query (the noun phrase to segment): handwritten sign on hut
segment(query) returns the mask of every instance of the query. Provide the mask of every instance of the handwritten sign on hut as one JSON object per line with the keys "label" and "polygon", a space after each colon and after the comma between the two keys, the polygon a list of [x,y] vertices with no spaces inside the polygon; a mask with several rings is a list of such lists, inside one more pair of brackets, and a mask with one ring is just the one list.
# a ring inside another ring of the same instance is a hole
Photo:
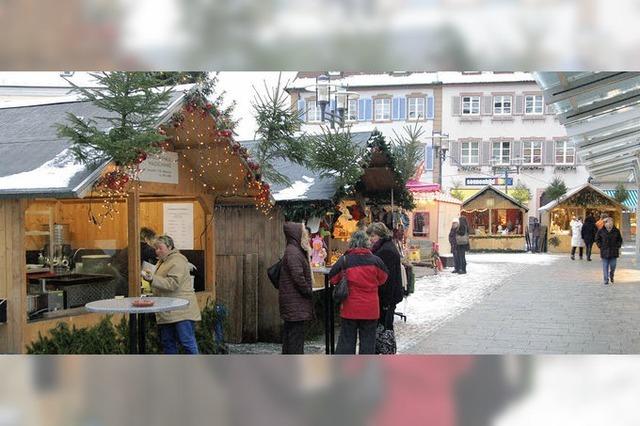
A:
{"label": "handwritten sign on hut", "polygon": [[150,157],[140,164],[140,168],[141,172],[139,176],[140,181],[171,184],[178,184],[179,180],[178,165],[178,154],[174,152],[164,152],[159,155]]}

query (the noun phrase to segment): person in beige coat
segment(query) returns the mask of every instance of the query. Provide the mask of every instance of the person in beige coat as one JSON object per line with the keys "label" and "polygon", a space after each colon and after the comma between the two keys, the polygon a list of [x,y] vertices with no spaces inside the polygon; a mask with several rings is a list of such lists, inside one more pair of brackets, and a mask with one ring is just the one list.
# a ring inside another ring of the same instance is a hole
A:
{"label": "person in beige coat", "polygon": [[154,296],[173,297],[189,300],[188,308],[169,312],[156,313],[156,318],[159,329],[160,340],[165,354],[178,354],[178,341],[187,354],[199,354],[195,333],[195,322],[201,320],[199,307],[189,272],[189,265],[187,259],[177,250],[171,237],[164,235],[157,238],[154,245],[156,254],[159,260],[155,273],[151,274],[147,271],[142,272],[143,278],[150,281]]}

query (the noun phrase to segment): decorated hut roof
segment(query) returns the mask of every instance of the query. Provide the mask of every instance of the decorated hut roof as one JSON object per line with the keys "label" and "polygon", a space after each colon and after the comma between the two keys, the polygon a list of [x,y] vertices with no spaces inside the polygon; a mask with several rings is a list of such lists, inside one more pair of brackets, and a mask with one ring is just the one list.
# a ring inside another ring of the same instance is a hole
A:
{"label": "decorated hut roof", "polygon": [[572,189],[559,198],[539,208],[540,211],[546,211],[551,210],[561,204],[568,204],[575,203],[576,205],[599,204],[610,204],[625,209],[625,206],[606,193],[602,190],[588,183],[582,185]]}
{"label": "decorated hut roof", "polygon": [[487,185],[475,194],[464,201],[462,205],[463,209],[475,200],[479,198],[488,192],[492,192],[508,201],[517,207],[524,210],[526,212],[530,209],[526,206],[507,194],[503,192],[491,185]]}
{"label": "decorated hut roof", "polygon": [[[0,108],[0,197],[76,197],[95,182],[108,164],[104,164],[95,169],[76,163],[70,151],[71,141],[58,135],[56,125],[66,121],[69,113],[82,117],[93,118],[106,113],[91,102],[78,101],[5,108]],[[159,122],[168,119],[174,111],[180,107],[185,92],[183,90],[172,93],[169,105],[159,118]],[[99,128],[106,129],[107,123],[96,119]]]}

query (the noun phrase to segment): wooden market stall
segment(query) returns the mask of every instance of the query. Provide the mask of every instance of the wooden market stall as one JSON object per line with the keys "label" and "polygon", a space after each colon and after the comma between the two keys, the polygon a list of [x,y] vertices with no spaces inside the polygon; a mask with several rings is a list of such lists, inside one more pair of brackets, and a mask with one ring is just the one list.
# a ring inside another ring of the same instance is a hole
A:
{"label": "wooden market stall", "polygon": [[[570,190],[558,199],[547,204],[539,209],[541,216],[541,224],[548,227],[547,247],[549,252],[562,253],[568,253],[571,249],[571,232],[570,223],[573,217],[579,217],[583,221],[590,213],[597,221],[602,212],[613,218],[616,227],[621,228],[622,213],[625,209],[623,205],[600,189],[587,183]],[[593,252],[599,253],[598,247],[594,245]]]}
{"label": "wooden market stall", "polygon": [[[201,309],[210,300],[216,299],[216,253],[213,221],[216,201],[220,196],[237,194],[254,200],[264,192],[249,160],[235,149],[229,132],[217,130],[213,117],[188,101],[186,90],[172,93],[171,105],[160,116],[158,122],[167,138],[162,152],[141,160],[139,181],[119,181],[113,176],[121,176],[113,163],[106,163],[93,170],[73,162],[69,141],[56,135],[55,124],[66,121],[67,112],[92,118],[101,111],[87,101],[4,109],[0,110],[0,152],[6,153],[9,145],[27,158],[20,169],[3,166],[12,159],[0,155],[0,169],[10,172],[0,179],[0,298],[6,299],[6,323],[0,325],[0,353],[24,353],[28,344],[61,322],[80,327],[95,325],[104,315],[86,313],[84,303],[121,294],[135,297],[141,293],[140,229],[144,226],[173,237],[177,247],[197,269],[194,276],[194,285]],[[125,262],[128,274],[121,274]],[[25,127],[26,116],[31,124]]]}
{"label": "wooden market stall", "polygon": [[410,180],[407,186],[412,193],[416,206],[414,210],[409,213],[410,225],[407,231],[410,260],[420,260],[428,256],[433,242],[438,245],[440,255],[451,252],[448,240],[448,235],[452,221],[460,216],[461,201],[446,193],[441,193],[439,184],[429,184]]}
{"label": "wooden market stall", "polygon": [[525,251],[524,221],[528,208],[524,205],[495,187],[488,185],[463,202],[461,215],[466,217],[470,228],[470,250],[486,251]]}

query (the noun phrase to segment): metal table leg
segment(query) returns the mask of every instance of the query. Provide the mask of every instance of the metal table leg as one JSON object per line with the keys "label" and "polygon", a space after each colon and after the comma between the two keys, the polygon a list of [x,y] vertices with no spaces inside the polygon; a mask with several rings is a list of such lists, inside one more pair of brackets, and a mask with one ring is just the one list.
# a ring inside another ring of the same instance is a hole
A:
{"label": "metal table leg", "polygon": [[138,315],[138,354],[146,354],[146,345],[145,320],[146,314],[142,313]]}
{"label": "metal table leg", "polygon": [[131,312],[129,320],[129,354],[138,354],[137,339],[137,314]]}

